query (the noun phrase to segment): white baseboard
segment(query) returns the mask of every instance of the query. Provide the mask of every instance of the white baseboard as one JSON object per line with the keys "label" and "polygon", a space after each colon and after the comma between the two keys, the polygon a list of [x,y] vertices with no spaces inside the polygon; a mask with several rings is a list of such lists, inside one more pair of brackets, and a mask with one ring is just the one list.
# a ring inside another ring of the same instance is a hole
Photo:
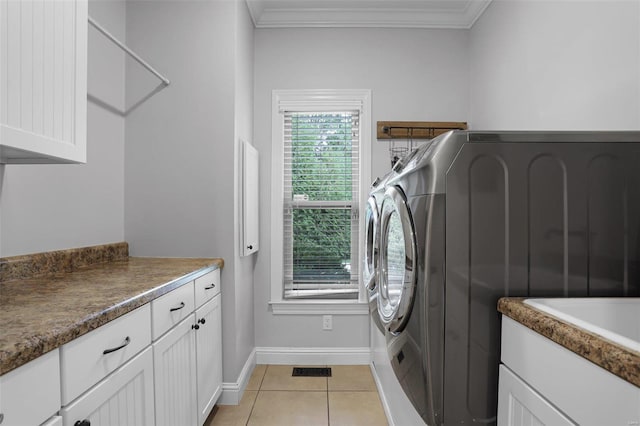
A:
{"label": "white baseboard", "polygon": [[255,347],[249,356],[242,369],[238,378],[238,382],[231,383],[227,382],[223,383],[222,388],[222,393],[217,403],[219,405],[238,405],[243,395],[248,382],[256,365],[256,350]]}
{"label": "white baseboard", "polygon": [[371,365],[371,369],[388,422],[390,426],[403,426],[407,425],[420,426],[426,426],[424,421],[415,409],[404,392],[394,373],[388,358],[384,358],[381,354],[378,354],[378,362],[374,361]]}
{"label": "white baseboard", "polygon": [[222,393],[216,404],[221,405],[238,405],[256,364],[303,365],[370,365],[372,361],[372,355],[369,347],[344,348],[302,348],[280,347],[257,347],[250,354],[236,382],[225,382],[222,386]]}
{"label": "white baseboard", "polygon": [[257,364],[303,365],[369,365],[372,361],[371,351],[369,347],[341,348],[305,348],[283,347],[258,347],[255,349],[257,357]]}

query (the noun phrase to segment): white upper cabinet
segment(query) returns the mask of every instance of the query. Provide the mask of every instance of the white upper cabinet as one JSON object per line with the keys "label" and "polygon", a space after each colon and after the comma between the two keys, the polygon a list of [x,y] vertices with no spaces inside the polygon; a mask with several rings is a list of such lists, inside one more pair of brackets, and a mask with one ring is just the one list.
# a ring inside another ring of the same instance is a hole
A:
{"label": "white upper cabinet", "polygon": [[243,239],[242,256],[247,256],[259,251],[259,155],[257,150],[247,142],[242,144],[243,149],[242,176],[243,200],[242,198],[243,222],[242,231]]}
{"label": "white upper cabinet", "polygon": [[86,163],[87,87],[87,0],[0,0],[0,163]]}

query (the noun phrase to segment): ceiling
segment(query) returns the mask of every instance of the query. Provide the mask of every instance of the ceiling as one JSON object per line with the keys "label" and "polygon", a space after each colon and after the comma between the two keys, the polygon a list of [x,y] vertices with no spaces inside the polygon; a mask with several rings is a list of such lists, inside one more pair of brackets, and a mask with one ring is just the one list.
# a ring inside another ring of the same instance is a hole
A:
{"label": "ceiling", "polygon": [[447,28],[466,29],[470,28],[492,0],[246,0],[256,28],[327,27],[360,27],[383,28]]}

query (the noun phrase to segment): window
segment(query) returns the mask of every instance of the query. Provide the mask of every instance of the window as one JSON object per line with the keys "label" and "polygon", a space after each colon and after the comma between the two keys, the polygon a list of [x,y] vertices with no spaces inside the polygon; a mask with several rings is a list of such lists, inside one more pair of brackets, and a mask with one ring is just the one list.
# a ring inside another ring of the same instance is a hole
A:
{"label": "window", "polygon": [[369,91],[337,91],[275,91],[273,96],[272,221],[272,301],[314,300],[359,300],[361,287],[360,276],[362,229],[360,207],[365,202],[369,179]]}
{"label": "window", "polygon": [[337,112],[302,112],[284,111],[284,195],[283,199],[284,215],[284,299],[330,297],[358,298],[359,286],[358,220],[359,184],[359,111]]}

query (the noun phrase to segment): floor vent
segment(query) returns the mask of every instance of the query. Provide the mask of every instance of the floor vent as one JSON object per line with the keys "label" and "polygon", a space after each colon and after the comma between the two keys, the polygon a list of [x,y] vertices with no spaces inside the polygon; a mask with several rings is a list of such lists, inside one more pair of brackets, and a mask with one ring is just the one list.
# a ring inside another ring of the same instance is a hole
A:
{"label": "floor vent", "polygon": [[294,367],[293,369],[292,376],[311,377],[331,377],[331,368],[322,367]]}

